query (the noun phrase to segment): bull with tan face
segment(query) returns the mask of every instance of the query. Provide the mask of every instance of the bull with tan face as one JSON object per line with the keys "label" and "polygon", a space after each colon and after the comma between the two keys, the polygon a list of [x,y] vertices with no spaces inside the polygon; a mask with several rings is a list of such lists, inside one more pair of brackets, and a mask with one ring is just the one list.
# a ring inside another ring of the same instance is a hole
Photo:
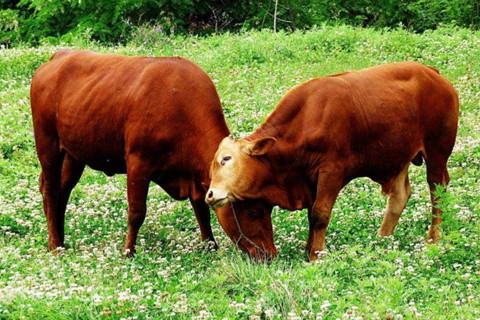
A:
{"label": "bull with tan face", "polygon": [[[420,165],[425,161],[433,208],[432,221],[428,235],[428,241],[438,241],[442,211],[436,207],[436,199],[434,195],[437,185],[447,186],[449,179],[447,161],[455,144],[459,111],[458,97],[452,85],[434,69],[415,63],[407,62],[386,65],[312,80],[294,88],[283,98],[269,117],[258,129],[245,139],[237,140],[227,137],[221,143],[216,153],[210,169],[212,180],[206,198],[208,204],[216,208],[240,200],[260,200],[271,206],[277,205],[288,210],[308,209],[309,231],[307,246],[311,260],[317,259],[319,251],[325,250],[325,235],[334,203],[341,189],[350,181],[359,177],[368,177],[382,186],[382,191],[389,196],[382,224],[378,232],[380,236],[388,236],[392,234],[410,195],[408,168],[410,164]],[[271,233],[271,222],[259,225],[260,219],[237,215],[238,229],[247,230],[253,229],[258,234],[260,228],[268,238]]]}

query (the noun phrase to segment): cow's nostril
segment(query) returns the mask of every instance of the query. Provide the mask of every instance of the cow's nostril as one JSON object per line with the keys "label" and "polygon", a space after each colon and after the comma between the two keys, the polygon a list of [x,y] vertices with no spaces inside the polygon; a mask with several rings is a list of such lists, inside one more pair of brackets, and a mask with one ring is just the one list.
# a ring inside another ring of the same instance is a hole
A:
{"label": "cow's nostril", "polygon": [[208,194],[208,198],[211,199],[213,196],[213,191],[210,191]]}

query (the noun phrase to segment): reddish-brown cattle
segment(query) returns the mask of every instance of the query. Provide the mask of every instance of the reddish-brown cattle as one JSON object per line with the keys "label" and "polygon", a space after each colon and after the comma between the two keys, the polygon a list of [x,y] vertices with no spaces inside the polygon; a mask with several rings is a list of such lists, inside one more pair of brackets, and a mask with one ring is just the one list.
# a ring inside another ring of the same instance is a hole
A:
{"label": "reddish-brown cattle", "polygon": [[[385,65],[312,80],[296,87],[283,98],[270,116],[253,134],[243,140],[224,139],[220,145],[211,166],[212,183],[205,200],[211,205],[217,207],[238,199],[260,199],[289,210],[308,208],[310,229],[307,244],[311,259],[316,259],[318,251],[324,250],[325,235],[332,208],[339,192],[349,181],[358,177],[368,177],[382,185],[383,192],[388,195],[388,203],[379,232],[381,236],[391,235],[410,195],[408,168],[410,162],[419,165],[425,160],[433,207],[433,216],[428,239],[435,242],[438,238],[442,211],[437,208],[434,193],[437,185],[448,185],[447,161],[452,151],[456,136],[459,111],[458,97],[452,85],[434,69],[416,63],[406,62]],[[249,230],[251,223],[240,224],[243,230]],[[264,232],[267,237],[272,238],[269,226]]]}
{"label": "reddish-brown cattle", "polygon": [[[109,174],[127,173],[128,205],[128,234],[125,249],[133,255],[139,229],[145,219],[147,194],[150,180],[157,183],[172,197],[179,200],[190,198],[201,230],[202,239],[214,240],[211,228],[209,207],[204,202],[205,186],[210,182],[208,168],[220,141],[229,134],[216,90],[208,75],[192,62],[181,58],[126,57],[117,55],[102,55],[87,51],[64,50],[59,52],[37,70],[33,78],[31,88],[31,101],[36,147],[42,170],[40,177],[40,189],[43,195],[49,235],[49,250],[64,246],[64,223],[66,206],[71,191],[78,181],[86,165]],[[235,209],[244,216],[258,216],[259,225],[270,224],[269,213],[271,209],[260,202],[239,204]],[[261,234],[251,232],[249,236],[266,249],[267,253],[275,253],[273,243],[263,239]],[[232,220],[231,207],[216,211],[220,222],[226,228]],[[242,249],[247,250],[240,232],[233,230],[228,233]],[[253,249],[249,251],[253,255],[262,254]]]}

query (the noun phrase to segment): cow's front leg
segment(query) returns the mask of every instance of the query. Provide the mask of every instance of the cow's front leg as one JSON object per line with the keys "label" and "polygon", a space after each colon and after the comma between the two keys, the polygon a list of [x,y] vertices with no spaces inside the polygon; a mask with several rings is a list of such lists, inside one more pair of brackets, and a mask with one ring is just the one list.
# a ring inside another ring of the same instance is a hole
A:
{"label": "cow's front leg", "polygon": [[312,208],[308,208],[308,214],[309,232],[308,237],[306,245],[306,252],[309,253],[312,247],[313,237],[314,231],[313,233],[312,215]]}
{"label": "cow's front leg", "polygon": [[131,257],[136,253],[136,241],[139,230],[145,219],[146,211],[146,202],[151,174],[147,169],[148,166],[143,163],[139,157],[130,156],[127,160],[127,182],[128,204],[128,235],[124,249],[127,255]]}
{"label": "cow's front leg", "polygon": [[201,234],[201,238],[204,242],[206,240],[213,243],[214,249],[218,248],[218,247],[214,238],[211,226],[211,216],[210,211],[208,206],[205,202],[203,197],[196,200],[190,199],[193,208],[200,228]]}
{"label": "cow's front leg", "polygon": [[326,232],[330,219],[332,209],[339,192],[343,186],[343,177],[337,170],[330,172],[320,172],[317,187],[317,192],[315,202],[310,212],[309,222],[310,226],[309,239],[307,243],[310,251],[310,261],[318,260],[318,252],[325,250],[325,238]]}

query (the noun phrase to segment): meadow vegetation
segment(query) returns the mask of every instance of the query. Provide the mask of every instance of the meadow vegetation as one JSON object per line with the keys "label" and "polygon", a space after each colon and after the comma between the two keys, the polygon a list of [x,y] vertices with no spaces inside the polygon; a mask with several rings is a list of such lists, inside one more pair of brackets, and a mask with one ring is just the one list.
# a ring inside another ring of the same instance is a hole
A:
{"label": "meadow vegetation", "polygon": [[[458,28],[441,28],[421,34],[410,33],[404,30],[382,31],[339,26],[317,28],[307,32],[279,33],[258,31],[210,36],[168,36],[148,29],[139,32],[126,45],[108,46],[88,41],[0,50],[0,319],[315,319],[479,319],[480,312],[480,32]],[[455,85],[460,97],[461,111],[458,139],[449,164],[451,180],[449,188],[441,193],[445,216],[442,241],[428,246],[425,241],[431,217],[429,194],[424,167],[410,167],[412,195],[393,237],[380,239],[377,235],[386,201],[378,185],[367,179],[357,179],[344,189],[335,206],[327,236],[327,250],[322,259],[310,264],[304,251],[308,228],[306,210],[290,212],[274,208],[273,221],[279,256],[271,264],[255,263],[239,251],[225,235],[214,218],[214,232],[220,247],[216,252],[202,242],[192,209],[187,202],[174,202],[157,185],[150,188],[146,221],[139,235],[137,257],[125,260],[121,251],[126,235],[126,180],[124,176],[112,177],[87,169],[72,195],[67,209],[66,234],[67,249],[56,257],[47,252],[47,231],[38,184],[40,169],[34,146],[29,101],[29,85],[33,72],[57,50],[66,47],[91,49],[95,51],[131,55],[170,56],[178,55],[195,61],[211,76],[220,95],[229,127],[236,137],[242,137],[259,125],[289,88],[312,78],[389,62],[411,60],[434,66]]]}

